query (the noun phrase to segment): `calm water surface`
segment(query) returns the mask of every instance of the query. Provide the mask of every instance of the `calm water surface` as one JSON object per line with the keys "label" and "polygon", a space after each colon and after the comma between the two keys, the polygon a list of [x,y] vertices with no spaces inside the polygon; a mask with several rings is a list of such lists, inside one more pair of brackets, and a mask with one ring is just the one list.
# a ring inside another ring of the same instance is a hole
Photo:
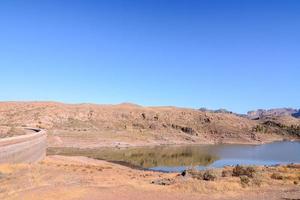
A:
{"label": "calm water surface", "polygon": [[165,172],[177,172],[182,171],[188,168],[195,167],[201,169],[213,167],[222,167],[228,165],[234,165],[238,164],[245,165],[271,165],[293,163],[300,163],[300,142],[276,142],[274,143],[259,145],[231,145],[227,144],[213,145],[201,145],[179,146],[140,147],[140,148],[113,149],[109,148],[94,149],[54,148],[49,150],[48,154],[73,155],[78,155],[121,163],[129,166]]}

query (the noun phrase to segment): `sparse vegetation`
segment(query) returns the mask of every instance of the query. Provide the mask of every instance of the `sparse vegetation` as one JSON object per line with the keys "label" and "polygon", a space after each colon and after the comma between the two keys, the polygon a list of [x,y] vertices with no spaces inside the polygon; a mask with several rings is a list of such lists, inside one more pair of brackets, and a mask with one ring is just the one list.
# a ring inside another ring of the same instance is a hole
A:
{"label": "sparse vegetation", "polygon": [[260,187],[261,186],[263,181],[262,181],[261,177],[256,176],[252,179],[252,183],[255,187],[256,186]]}
{"label": "sparse vegetation", "polygon": [[238,165],[237,166],[233,168],[232,175],[234,176],[238,176],[238,177],[242,176],[246,176],[250,178],[253,178],[254,177],[254,173],[256,172],[255,168],[250,166],[246,167]]}
{"label": "sparse vegetation", "polygon": [[255,132],[267,133],[268,132],[268,128],[266,126],[259,124],[260,125],[256,125],[255,128],[254,126],[252,130]]}
{"label": "sparse vegetation", "polygon": [[272,173],[271,178],[274,179],[279,180],[283,180],[284,177],[279,173],[275,172],[276,173]]}
{"label": "sparse vegetation", "polygon": [[242,176],[240,176],[240,180],[243,187],[245,187],[249,185],[250,181],[249,177],[244,175]]}
{"label": "sparse vegetation", "polygon": [[213,181],[217,178],[216,174],[212,171],[210,170],[208,170],[204,172],[203,175],[203,180],[209,181]]}
{"label": "sparse vegetation", "polygon": [[206,171],[192,169],[190,170],[186,170],[180,174],[183,176],[191,177],[195,179],[209,181],[214,181],[218,178],[217,177],[216,173],[212,170],[204,170]]}
{"label": "sparse vegetation", "polygon": [[228,177],[232,176],[232,170],[228,169],[224,169],[222,172],[222,177]]}
{"label": "sparse vegetation", "polygon": [[170,185],[175,183],[175,180],[170,178],[162,178],[164,179],[159,179],[151,181],[152,184],[161,185]]}

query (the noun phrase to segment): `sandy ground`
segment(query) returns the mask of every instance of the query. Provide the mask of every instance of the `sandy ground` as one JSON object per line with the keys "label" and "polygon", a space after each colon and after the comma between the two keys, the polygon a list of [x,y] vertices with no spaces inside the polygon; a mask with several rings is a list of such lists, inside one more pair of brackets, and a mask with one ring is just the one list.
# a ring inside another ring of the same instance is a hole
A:
{"label": "sandy ground", "polygon": [[[81,157],[50,156],[40,163],[31,164],[0,165],[0,199],[45,200],[50,199],[63,200],[84,199],[84,200],[135,199],[151,200],[156,199],[219,199],[300,199],[300,188],[299,184],[300,174],[300,168],[279,167],[275,168],[266,168],[260,167],[259,172],[260,184],[250,184],[246,186],[242,185],[239,177],[219,177],[214,181],[209,181],[199,180],[194,178],[173,173],[167,174],[156,172],[136,170],[112,163]],[[280,173],[282,176],[280,180],[276,180],[271,178],[272,173]],[[168,185],[163,185],[153,184],[153,182],[164,182]]]}

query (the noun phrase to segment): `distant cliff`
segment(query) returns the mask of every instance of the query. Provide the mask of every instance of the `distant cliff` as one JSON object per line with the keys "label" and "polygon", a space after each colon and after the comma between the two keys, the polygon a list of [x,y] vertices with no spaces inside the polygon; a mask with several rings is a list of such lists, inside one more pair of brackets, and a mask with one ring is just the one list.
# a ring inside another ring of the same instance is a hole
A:
{"label": "distant cliff", "polygon": [[270,110],[259,109],[255,111],[250,111],[247,113],[247,117],[251,119],[261,119],[269,117],[274,117],[291,116],[296,118],[300,118],[300,109],[286,108],[279,108],[277,109],[268,109]]}

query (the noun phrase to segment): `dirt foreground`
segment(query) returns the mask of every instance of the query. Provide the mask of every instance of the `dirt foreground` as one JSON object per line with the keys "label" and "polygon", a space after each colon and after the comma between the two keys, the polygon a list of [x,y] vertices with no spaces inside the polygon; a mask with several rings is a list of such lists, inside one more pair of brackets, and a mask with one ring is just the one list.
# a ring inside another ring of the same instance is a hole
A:
{"label": "dirt foreground", "polygon": [[45,200],[50,199],[61,200],[82,199],[86,200],[135,199],[151,200],[158,199],[238,199],[300,199],[300,166],[298,165],[271,167],[255,167],[255,176],[249,178],[245,176],[237,177],[231,175],[233,168],[217,169],[211,171],[215,176],[212,180],[204,180],[198,176],[189,172],[184,175],[173,173],[168,174],[156,172],[136,170],[112,163],[81,157],[50,156],[40,163],[31,164],[0,165],[0,199]]}

